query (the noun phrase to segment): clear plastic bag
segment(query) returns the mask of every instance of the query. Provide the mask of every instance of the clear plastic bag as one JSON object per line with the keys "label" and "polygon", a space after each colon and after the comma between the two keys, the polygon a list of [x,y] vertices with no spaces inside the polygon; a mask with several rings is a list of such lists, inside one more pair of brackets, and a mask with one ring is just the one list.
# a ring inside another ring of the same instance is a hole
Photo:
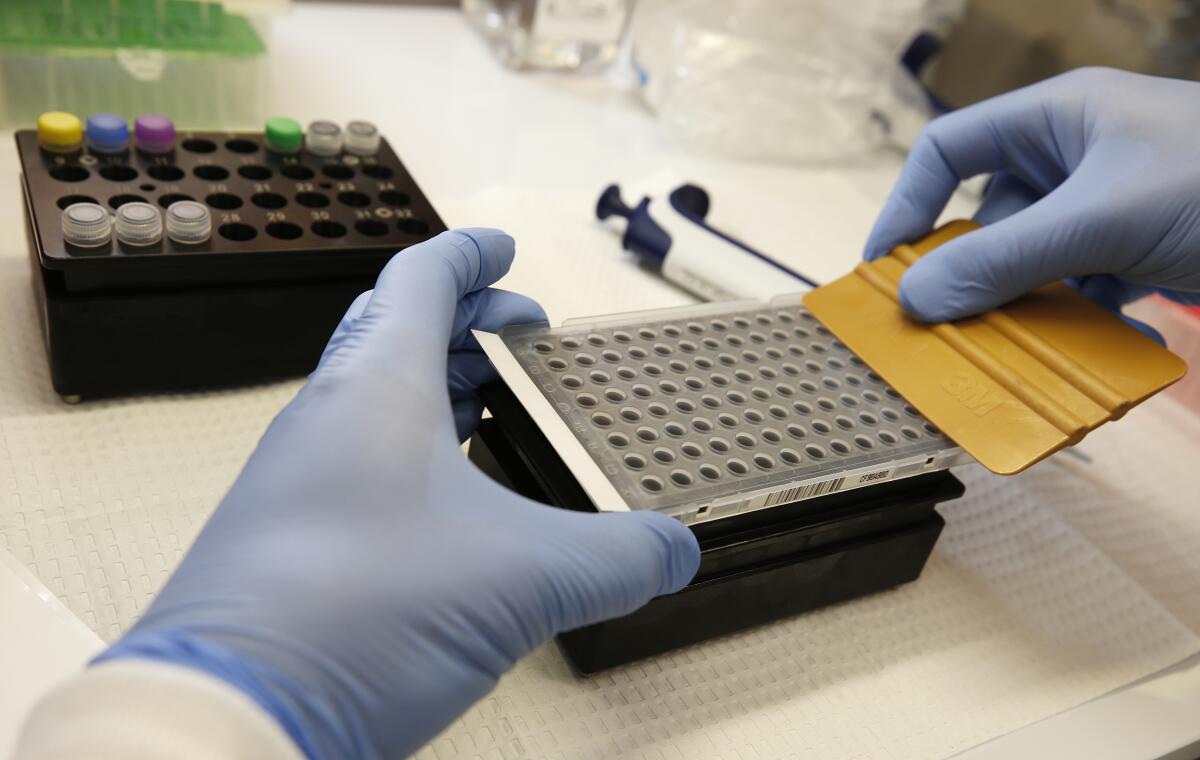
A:
{"label": "clear plastic bag", "polygon": [[640,0],[632,24],[632,53],[645,100],[668,133],[689,148],[704,153],[759,160],[830,161],[854,158],[891,140],[907,143],[929,116],[927,102],[917,82],[900,65],[900,56],[918,32],[946,26],[961,13],[964,0],[738,0]]}

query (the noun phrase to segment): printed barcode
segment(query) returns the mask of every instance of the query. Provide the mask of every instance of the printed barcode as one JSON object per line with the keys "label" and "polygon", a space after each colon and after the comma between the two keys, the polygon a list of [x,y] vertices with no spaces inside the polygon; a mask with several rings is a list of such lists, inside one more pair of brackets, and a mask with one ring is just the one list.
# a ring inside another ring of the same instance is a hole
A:
{"label": "printed barcode", "polygon": [[844,477],[813,484],[809,484],[782,491],[772,493],[767,496],[763,506],[770,507],[790,502],[822,495],[839,490],[845,481]]}

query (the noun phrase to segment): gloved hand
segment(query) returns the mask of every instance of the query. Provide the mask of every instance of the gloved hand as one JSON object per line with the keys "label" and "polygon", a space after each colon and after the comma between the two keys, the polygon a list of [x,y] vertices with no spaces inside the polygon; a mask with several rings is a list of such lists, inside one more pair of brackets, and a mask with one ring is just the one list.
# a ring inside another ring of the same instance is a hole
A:
{"label": "gloved hand", "polygon": [[1200,145],[1196,126],[1200,121],[1200,83],[1149,77],[1113,70],[1093,68],[1074,71],[945,115],[931,123],[919,138],[866,243],[865,256],[869,261],[928,232],[961,180],[983,173],[995,173],[976,218],[984,227],[950,241],[925,256],[907,271],[900,285],[901,305],[916,318],[937,323],[989,310],[1041,285],[1068,277],[1083,292],[1112,310],[1153,290],[1185,303],[1200,303]]}
{"label": "gloved hand", "polygon": [[541,308],[522,296],[487,287],[507,271],[514,254],[513,239],[493,229],[450,231],[394,257],[373,290],[354,301],[308,382],[269,427],[255,452],[173,576],[136,627],[98,659],[149,658],[206,671],[243,691],[274,716],[309,758],[386,758],[408,755],[495,686],[498,677],[536,646],[558,632],[631,611],[655,596],[680,589],[698,568],[699,552],[693,534],[675,519],[649,512],[594,515],[570,512],[529,501],[497,485],[468,462],[459,446],[479,417],[472,389],[495,375],[469,330],[544,319]]}

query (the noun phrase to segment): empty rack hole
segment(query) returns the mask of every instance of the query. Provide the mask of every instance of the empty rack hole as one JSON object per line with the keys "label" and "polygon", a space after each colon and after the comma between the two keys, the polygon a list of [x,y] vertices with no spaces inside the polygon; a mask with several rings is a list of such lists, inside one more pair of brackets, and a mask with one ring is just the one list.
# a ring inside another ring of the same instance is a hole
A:
{"label": "empty rack hole", "polygon": [[69,206],[79,203],[97,203],[96,199],[90,196],[75,194],[60,197],[56,202],[58,209],[65,209]]}
{"label": "empty rack hole", "polygon": [[[682,425],[676,422],[669,422],[664,425],[664,432],[673,437],[680,437],[685,434],[686,430]],[[687,445],[685,445],[685,452],[687,448]]]}
{"label": "empty rack hole", "polygon": [[840,440],[834,440],[830,442],[830,447],[839,454],[847,454],[851,450],[848,444]]}
{"label": "empty rack hole", "polygon": [[561,381],[564,387],[571,389],[577,389],[583,386],[583,381],[579,377],[572,375],[564,375]]}
{"label": "empty rack hole", "polygon": [[330,204],[330,200],[328,196],[321,193],[309,191],[305,191],[296,194],[295,198],[296,202],[303,206],[310,208],[322,208],[326,207]]}
{"label": "empty rack hole", "polygon": [[185,194],[177,193],[169,193],[163,195],[158,198],[158,202],[161,207],[166,208],[177,202],[184,201],[190,201],[194,200],[193,197]]}
{"label": "empty rack hole", "polygon": [[718,468],[710,464],[704,464],[699,467],[699,472],[701,476],[708,480],[715,480],[719,479],[721,474]]}
{"label": "empty rack hole", "polygon": [[280,173],[287,178],[295,180],[306,180],[311,179],[314,175],[314,171],[309,167],[299,164],[284,164],[280,170]]}
{"label": "empty rack hole", "polygon": [[276,209],[281,208],[287,205],[287,200],[284,196],[277,193],[269,192],[260,192],[251,196],[250,200],[256,206],[266,209]]}
{"label": "empty rack hole", "polygon": [[322,167],[322,174],[327,177],[338,180],[348,180],[353,178],[355,172],[352,168],[342,164],[329,164]]}
{"label": "empty rack hole", "polygon": [[184,171],[175,165],[155,164],[146,169],[146,173],[152,178],[164,182],[176,182],[183,179],[186,176]]}
{"label": "empty rack hole", "polygon": [[662,491],[664,487],[664,484],[662,480],[655,476],[646,476],[641,479],[641,486],[646,490],[650,492],[655,493]]}
{"label": "empty rack hole", "polygon": [[220,226],[218,229],[219,234],[225,238],[234,241],[242,242],[251,240],[255,238],[257,233],[254,227],[243,223],[228,223]]}
{"label": "empty rack hole", "polygon": [[703,450],[696,444],[692,442],[686,442],[681,447],[681,452],[686,456],[690,458],[697,458],[703,455]]}
{"label": "empty rack hole", "polygon": [[394,174],[393,170],[386,166],[378,164],[366,164],[361,167],[362,174],[377,180],[386,180],[392,178]]}
{"label": "empty rack hole", "polygon": [[761,431],[762,438],[766,441],[773,444],[778,444],[782,439],[782,435],[776,430],[768,428]]}
{"label": "empty rack hole", "polygon": [[121,164],[111,164],[103,167],[99,170],[100,176],[108,180],[116,182],[129,182],[137,178],[138,174],[137,170],[130,166]]}
{"label": "empty rack hole", "polygon": [[217,148],[216,144],[209,140],[201,138],[192,138],[182,141],[181,146],[187,151],[200,154],[208,154],[214,152]]}
{"label": "empty rack hole", "polygon": [[773,469],[775,465],[773,458],[765,454],[758,454],[754,455],[753,460],[754,464],[760,468],[760,469],[767,470]]}
{"label": "empty rack hole", "polygon": [[351,207],[360,208],[368,206],[371,202],[369,196],[361,192],[349,191],[344,191],[337,195],[338,200],[343,204]]}
{"label": "empty rack hole", "polygon": [[794,423],[786,426],[786,430],[789,436],[798,439],[804,438],[807,434],[807,430],[802,426]]}
{"label": "empty rack hole", "polygon": [[263,181],[271,179],[273,175],[273,171],[268,167],[262,165],[252,164],[246,164],[238,167],[237,172],[241,177],[256,181]]}
{"label": "empty rack hole", "polygon": [[861,434],[855,436],[853,440],[860,448],[871,450],[874,446],[874,442],[866,436]]}
{"label": "empty rack hole", "polygon": [[624,391],[618,388],[609,388],[605,390],[604,395],[607,400],[612,403],[620,403],[626,400],[627,397]]}
{"label": "empty rack hole", "polygon": [[801,459],[799,453],[791,449],[786,448],[779,451],[779,458],[787,464],[792,465],[800,464]]}
{"label": "empty rack hole", "polygon": [[423,234],[429,231],[429,226],[427,222],[419,219],[410,218],[398,220],[398,228],[403,232],[411,234]]}
{"label": "empty rack hole", "polygon": [[805,447],[805,451],[812,459],[822,459],[826,456],[826,452],[823,447],[815,444],[809,444]]}
{"label": "empty rack hole", "polygon": [[[592,370],[589,374],[590,379],[594,382],[600,384],[606,384],[611,381],[611,376],[602,370]],[[621,400],[625,399],[622,392]]]}
{"label": "empty rack hole", "polygon": [[240,208],[243,204],[240,197],[230,193],[219,192],[210,194],[205,198],[205,202],[211,207],[223,210],[230,210]]}
{"label": "empty rack hole", "polygon": [[355,224],[355,228],[359,233],[374,237],[384,236],[387,232],[388,228],[386,224],[377,220],[369,219],[360,219]]}
{"label": "empty rack hole", "polygon": [[265,228],[267,234],[278,239],[287,240],[292,240],[300,237],[303,233],[302,228],[294,223],[283,221],[269,223]]}
{"label": "empty rack hole", "polygon": [[148,183],[143,184],[139,185],[139,189],[146,192],[151,192],[155,190],[156,186],[152,184]]}
{"label": "empty rack hole", "polygon": [[608,427],[612,425],[614,421],[612,416],[603,412],[594,413],[591,418],[593,423],[594,424],[600,427]]}
{"label": "empty rack hole", "polygon": [[653,450],[652,455],[655,460],[664,464],[669,464],[675,461],[675,455],[671,450],[663,447],[658,447]]}
{"label": "empty rack hole", "polygon": [[616,448],[623,448],[629,445],[630,439],[625,434],[617,432],[609,434],[607,440],[610,445]]}
{"label": "empty rack hole", "polygon": [[146,202],[145,198],[139,195],[133,194],[120,194],[108,198],[108,204],[111,208],[116,209],[127,203],[138,202]]}
{"label": "empty rack hole", "polygon": [[749,472],[749,468],[746,463],[739,459],[729,459],[726,465],[729,471],[736,475],[744,475]]}
{"label": "empty rack hole", "polygon": [[631,469],[639,470],[645,467],[646,463],[646,459],[638,453],[629,453],[624,456],[623,459],[624,464]]}
{"label": "empty rack hole", "polygon": [[243,154],[255,153],[258,149],[258,144],[252,140],[243,138],[233,138],[225,142],[225,148],[232,152]]}
{"label": "empty rack hole", "polygon": [[885,444],[891,445],[896,443],[898,439],[892,432],[884,430],[879,432],[878,435],[879,440]]}
{"label": "empty rack hole", "polygon": [[49,171],[50,176],[58,181],[67,182],[81,182],[88,179],[90,175],[88,171],[81,167],[72,165],[54,166]]}
{"label": "empty rack hole", "polygon": [[322,237],[329,238],[338,238],[347,234],[347,228],[339,222],[328,220],[323,220],[312,223],[311,229],[314,233]]}
{"label": "empty rack hole", "polygon": [[229,171],[223,167],[215,165],[201,165],[194,168],[193,172],[196,177],[212,182],[223,181],[229,177]]}
{"label": "empty rack hole", "polygon": [[[630,422],[636,422],[642,420],[642,413],[637,409],[633,407],[624,407],[618,411],[623,420]],[[651,413],[655,413],[653,409],[650,409]],[[651,405],[652,408],[655,405]]]}
{"label": "empty rack hole", "polygon": [[379,201],[387,205],[394,206],[408,206],[411,201],[410,196],[403,192],[392,190],[379,192]]}
{"label": "empty rack hole", "polygon": [[714,451],[718,453],[724,453],[730,450],[730,444],[723,438],[711,438],[708,443],[709,447]]}
{"label": "empty rack hole", "polygon": [[811,424],[812,429],[822,434],[826,434],[830,433],[832,429],[829,424],[822,420],[814,420]]}

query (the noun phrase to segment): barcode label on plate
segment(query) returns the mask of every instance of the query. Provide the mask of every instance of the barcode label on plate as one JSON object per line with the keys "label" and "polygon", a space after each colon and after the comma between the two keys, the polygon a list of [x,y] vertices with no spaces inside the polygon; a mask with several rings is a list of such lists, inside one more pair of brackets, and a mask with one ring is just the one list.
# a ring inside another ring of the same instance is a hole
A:
{"label": "barcode label on plate", "polygon": [[745,508],[754,509],[770,507],[825,495],[839,491],[846,487],[853,488],[889,479],[895,468],[888,467],[883,469],[862,473],[854,474],[816,483],[811,483],[763,495],[751,500]]}
{"label": "barcode label on plate", "polygon": [[809,484],[767,494],[762,502],[761,507],[772,507],[782,504],[832,493],[840,489],[843,485],[846,479],[843,477],[821,482]]}

